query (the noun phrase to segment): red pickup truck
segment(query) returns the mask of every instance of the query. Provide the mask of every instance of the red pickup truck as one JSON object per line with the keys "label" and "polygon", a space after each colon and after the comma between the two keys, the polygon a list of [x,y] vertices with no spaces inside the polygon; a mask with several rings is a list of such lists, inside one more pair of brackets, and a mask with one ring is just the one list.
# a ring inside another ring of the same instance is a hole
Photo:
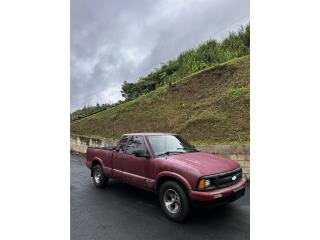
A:
{"label": "red pickup truck", "polygon": [[200,205],[209,206],[233,201],[244,195],[246,178],[242,177],[242,170],[240,166],[237,162],[219,156],[198,151],[195,147],[184,140],[179,136],[175,134],[163,133],[134,133],[123,135],[116,146],[112,147],[93,148],[88,147],[86,157],[86,165],[91,171],[94,183],[97,188],[102,188],[106,186],[109,178],[113,178],[158,194],[161,206],[166,216],[170,219],[179,222],[185,220],[190,210],[190,207]]}

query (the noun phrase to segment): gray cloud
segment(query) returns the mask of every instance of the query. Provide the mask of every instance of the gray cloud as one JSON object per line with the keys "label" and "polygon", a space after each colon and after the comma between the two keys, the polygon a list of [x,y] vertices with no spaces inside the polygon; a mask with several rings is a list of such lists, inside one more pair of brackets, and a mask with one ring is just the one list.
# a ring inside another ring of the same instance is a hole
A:
{"label": "gray cloud", "polygon": [[139,77],[144,76],[154,68],[159,67],[161,63],[174,58],[183,51],[196,46],[210,38],[222,39],[230,31],[237,30],[240,26],[249,22],[249,0],[162,0],[158,1],[146,0],[71,0],[71,111],[86,105],[109,102],[114,102],[121,99],[121,86],[125,80],[132,82],[137,81]]}

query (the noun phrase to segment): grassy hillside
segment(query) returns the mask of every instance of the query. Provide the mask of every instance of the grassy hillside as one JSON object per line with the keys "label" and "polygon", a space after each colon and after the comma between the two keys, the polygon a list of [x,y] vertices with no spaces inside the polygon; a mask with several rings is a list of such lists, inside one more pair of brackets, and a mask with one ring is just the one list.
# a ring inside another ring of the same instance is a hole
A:
{"label": "grassy hillside", "polygon": [[204,70],[182,79],[172,84],[158,88],[154,91],[128,102],[121,104],[78,121],[71,124],[71,133],[89,136],[112,138],[118,138],[122,133],[137,132],[175,132],[180,134],[187,139],[195,143],[214,143],[249,142],[249,107],[250,103],[249,86],[249,77],[250,59],[248,55]]}
{"label": "grassy hillside", "polygon": [[195,47],[181,53],[176,59],[172,59],[164,63],[162,63],[160,68],[155,68],[147,75],[139,78],[138,81],[132,82],[124,81],[121,92],[124,99],[114,103],[97,104],[94,106],[86,106],[71,113],[70,118],[71,122],[81,119],[96,113],[134,99],[153,91],[159,88],[176,82],[189,75],[205,69],[231,60],[237,58],[245,56],[250,54],[250,24],[242,27],[236,32],[231,32],[222,40],[211,39]]}
{"label": "grassy hillside", "polygon": [[242,57],[250,54],[250,25],[243,27],[237,32],[231,32],[226,38],[221,41],[211,39],[201,44],[195,48],[193,48],[181,53],[177,58],[169,61],[162,65],[159,69],[155,69],[146,76],[140,78],[137,82],[131,83],[125,81],[122,87],[122,95],[127,100],[131,100],[147,93],[153,91],[159,87],[178,81],[184,77],[209,67],[229,61],[235,58]]}

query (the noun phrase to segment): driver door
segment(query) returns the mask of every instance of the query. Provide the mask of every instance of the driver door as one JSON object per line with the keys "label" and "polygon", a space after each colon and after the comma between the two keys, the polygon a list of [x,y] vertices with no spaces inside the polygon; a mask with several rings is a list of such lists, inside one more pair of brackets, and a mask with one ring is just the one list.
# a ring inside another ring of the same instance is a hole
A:
{"label": "driver door", "polygon": [[149,163],[149,159],[145,157],[138,157],[133,154],[134,150],[142,150],[148,153],[144,138],[143,136],[132,136],[129,140],[126,149],[126,151],[123,158],[123,168],[125,181],[144,188],[146,187],[146,177],[145,179],[146,174],[147,164]]}

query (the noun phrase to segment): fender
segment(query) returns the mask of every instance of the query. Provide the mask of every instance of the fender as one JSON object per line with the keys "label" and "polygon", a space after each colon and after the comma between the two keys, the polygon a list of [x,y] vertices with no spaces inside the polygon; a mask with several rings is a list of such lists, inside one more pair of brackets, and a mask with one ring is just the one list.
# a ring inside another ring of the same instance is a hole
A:
{"label": "fender", "polygon": [[[92,163],[95,161],[98,161],[99,163],[102,167],[103,170],[103,163],[101,159],[97,157],[96,157],[94,158],[90,161],[86,161],[86,164],[88,168],[92,170]],[[91,178],[92,176],[92,171],[91,172]]]}
{"label": "fender", "polygon": [[185,177],[184,177],[179,174],[173,172],[167,171],[163,171],[159,173],[157,177],[157,183],[158,181],[161,177],[171,177],[176,179],[182,183],[188,192],[190,196],[192,190],[191,186],[188,181],[187,181]]}
{"label": "fender", "polygon": [[101,166],[103,167],[103,163],[102,159],[101,159],[97,157],[96,157],[92,159],[91,163],[92,165],[92,162],[97,161],[98,161]]}

